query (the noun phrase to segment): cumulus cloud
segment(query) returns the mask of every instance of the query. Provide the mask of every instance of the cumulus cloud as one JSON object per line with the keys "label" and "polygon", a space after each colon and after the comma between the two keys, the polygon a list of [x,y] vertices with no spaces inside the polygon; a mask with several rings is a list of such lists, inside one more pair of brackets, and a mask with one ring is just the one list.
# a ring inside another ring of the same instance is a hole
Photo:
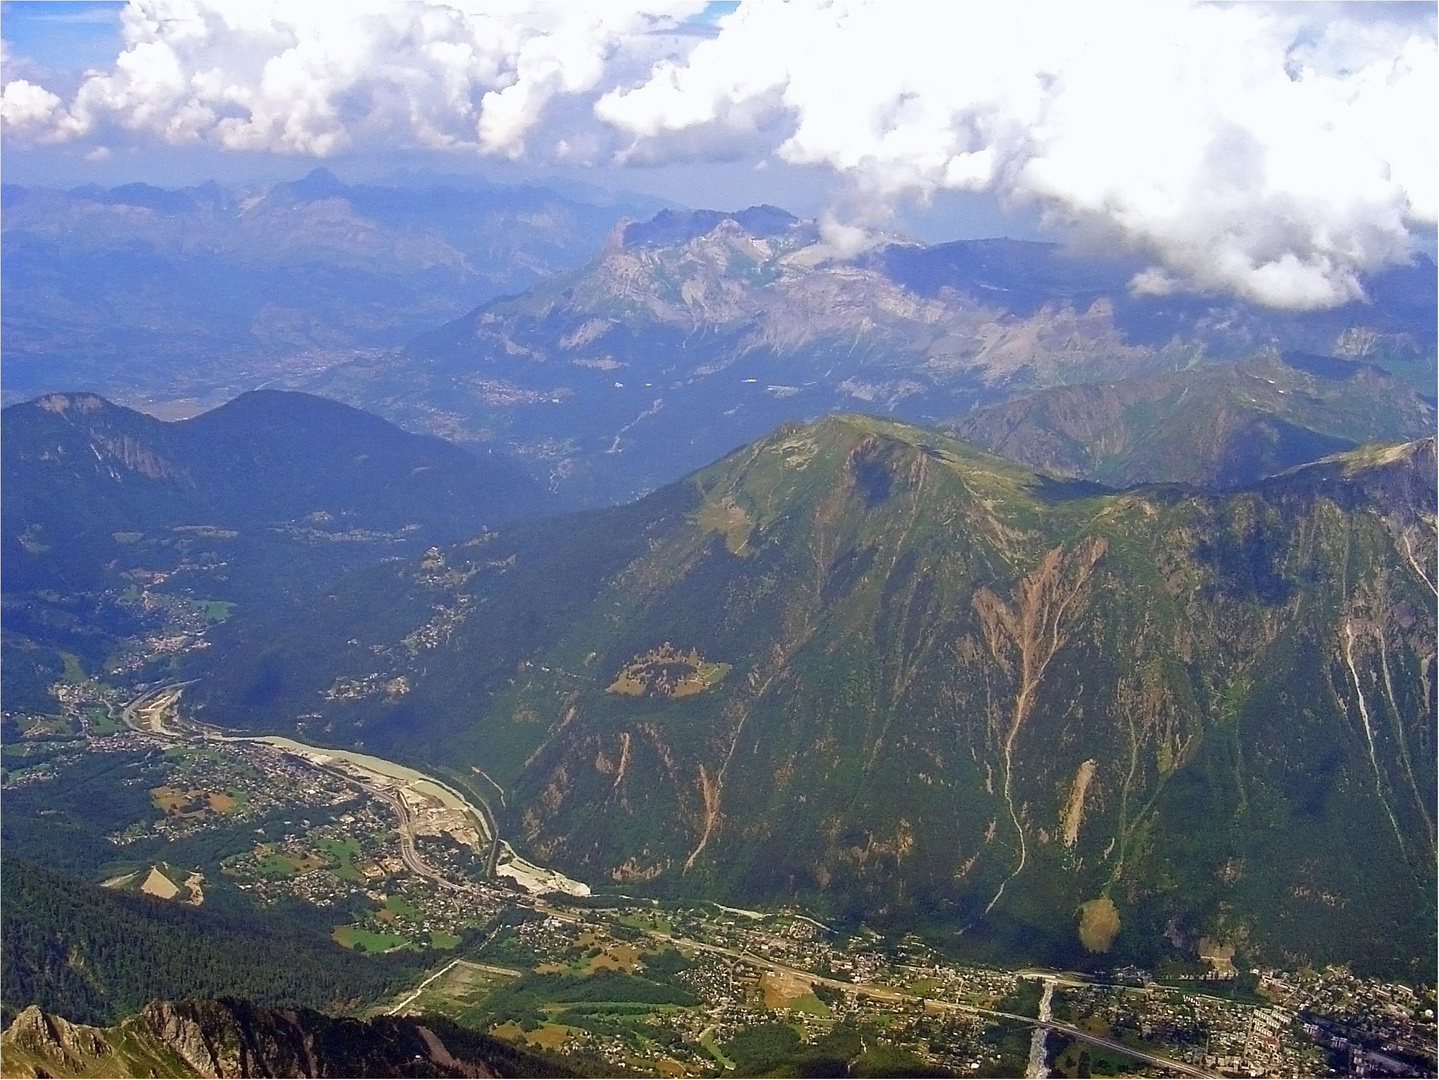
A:
{"label": "cumulus cloud", "polygon": [[613,90],[597,101],[596,112],[655,158],[666,141],[699,128],[749,128],[751,107],[778,99],[793,121],[792,131],[772,152],[792,163],[828,166],[848,176],[880,215],[899,197],[926,199],[941,189],[996,191],[1007,198],[1039,202],[1054,217],[1105,226],[1161,263],[1133,282],[1141,292],[1172,291],[1181,286],[1232,290],[1266,305],[1299,308],[1333,305],[1362,296],[1359,275],[1412,253],[1411,230],[1436,220],[1436,47],[1432,19],[1388,21],[1381,14],[1307,5],[873,5],[837,4],[745,5],[685,59],[662,62],[640,86]]}
{"label": "cumulus cloud", "polygon": [[352,147],[379,144],[467,148],[517,159],[525,156],[527,136],[553,98],[593,91],[627,46],[643,54],[649,36],[703,9],[702,0],[645,0],[637,4],[464,3],[270,3],[146,0],[129,5],[122,15],[123,49],[109,70],[90,74],[67,105],[24,81],[7,84],[5,122],[14,136],[54,140],[90,137],[109,124],[176,144],[207,143],[227,149],[327,156]]}
{"label": "cumulus cloud", "polygon": [[21,79],[8,82],[0,96],[0,118],[5,124],[25,127],[46,125],[61,111],[62,101],[58,96],[26,80]]}
{"label": "cumulus cloud", "polygon": [[67,102],[35,82],[17,78],[0,93],[0,115],[13,139],[114,141],[115,131],[242,150],[323,156],[366,146],[449,148],[525,161],[642,166],[684,161],[774,160],[831,172],[843,180],[824,228],[836,251],[862,247],[856,228],[875,228],[903,200],[925,201],[941,190],[990,192],[1151,255],[1155,264],[1132,282],[1136,291],[1229,290],[1264,304],[1295,308],[1333,305],[1362,296],[1361,275],[1412,254],[1415,231],[1435,224],[1439,74],[1433,6],[1405,5],[744,3],[698,35],[697,2],[476,4],[238,4],[152,1],[133,4],[124,14],[124,50],[109,69],[90,74]]}

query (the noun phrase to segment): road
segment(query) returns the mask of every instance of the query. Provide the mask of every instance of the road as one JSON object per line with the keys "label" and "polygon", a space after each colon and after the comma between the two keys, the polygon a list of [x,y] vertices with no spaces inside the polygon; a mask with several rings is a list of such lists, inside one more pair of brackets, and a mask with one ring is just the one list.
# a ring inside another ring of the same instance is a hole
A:
{"label": "road", "polygon": [[[143,693],[123,708],[121,718],[124,724],[134,730],[174,738],[184,737],[164,727],[164,711],[174,704],[184,687],[192,685],[192,681],[171,683]],[[159,710],[146,718],[146,723],[141,723],[137,718],[137,712]]]}
{"label": "road", "polygon": [[[472,885],[455,883],[433,868],[422,859],[415,846],[412,820],[402,798],[380,787],[360,782],[360,786],[371,796],[385,803],[396,814],[399,824],[398,832],[401,859],[409,870],[417,875],[431,880],[444,889],[456,892],[470,892]],[[354,777],[338,770],[329,770],[347,781],[356,782]]]}
{"label": "road", "polygon": [[[822,976],[743,951],[681,937],[657,930],[645,930],[648,936],[671,944],[737,960],[760,968],[794,976],[812,983],[865,996],[874,1000],[922,1007],[930,1011],[955,1012],[1020,1022],[1028,1025],[1039,1026],[1156,1066],[1207,1080],[1221,1080],[1221,1074],[1208,1072],[1187,1063],[1138,1049],[1053,1019],[1042,1020],[1029,1016],[915,995],[878,985],[847,982]],[[530,903],[538,912],[573,923],[585,924],[589,921],[536,900]]]}
{"label": "road", "polygon": [[398,1004],[387,1010],[384,1015],[396,1015],[416,1000],[427,986],[457,966],[461,964],[484,971],[512,978],[517,978],[523,975],[521,971],[484,964],[457,958],[433,973],[418,985],[413,992]]}

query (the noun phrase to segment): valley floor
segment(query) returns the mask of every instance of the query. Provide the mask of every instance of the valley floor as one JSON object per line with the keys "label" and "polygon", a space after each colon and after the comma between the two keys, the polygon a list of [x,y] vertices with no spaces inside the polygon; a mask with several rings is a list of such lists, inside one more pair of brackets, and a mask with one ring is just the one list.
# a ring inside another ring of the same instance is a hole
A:
{"label": "valley floor", "polygon": [[[7,813],[26,814],[96,754],[131,762],[145,777],[151,812],[106,832],[115,853],[103,883],[203,909],[209,889],[234,889],[261,908],[297,902],[336,912],[332,937],[344,947],[376,953],[431,948],[455,953],[405,991],[369,1008],[371,1014],[438,1014],[579,1064],[669,1076],[759,1073],[831,1060],[875,1074],[1273,1076],[1428,1074],[1434,1069],[1433,991],[1355,978],[1344,970],[1237,973],[1227,964],[1159,974],[1132,970],[1091,975],[993,969],[953,962],[911,936],[897,941],[866,931],[843,937],[798,910],[759,912],[716,905],[588,895],[584,884],[533,896],[518,885],[567,880],[504,872],[514,853],[496,837],[484,811],[420,773],[276,741],[218,740],[179,719],[179,688],[155,688],[129,705],[94,682],[64,686],[55,731],[5,747]],[[162,857],[200,835],[233,837],[214,866]]]}

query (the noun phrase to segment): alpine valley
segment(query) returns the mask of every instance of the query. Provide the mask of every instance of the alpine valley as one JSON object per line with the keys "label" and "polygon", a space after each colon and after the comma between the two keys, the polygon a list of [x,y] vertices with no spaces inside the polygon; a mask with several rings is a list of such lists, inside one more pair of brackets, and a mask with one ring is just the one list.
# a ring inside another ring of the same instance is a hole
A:
{"label": "alpine valley", "polygon": [[[773,207],[694,212],[531,189],[348,186],[324,172],[261,190],[5,189],[6,400],[3,416],[3,1068],[6,1075],[1196,1075],[1433,1073],[1439,765],[1434,263],[1425,257],[1364,279],[1365,300],[1299,315],[1209,294],[1138,295],[1131,257],[1000,239],[927,246],[896,239],[842,259],[810,223]],[[149,282],[128,307],[105,265]]]}

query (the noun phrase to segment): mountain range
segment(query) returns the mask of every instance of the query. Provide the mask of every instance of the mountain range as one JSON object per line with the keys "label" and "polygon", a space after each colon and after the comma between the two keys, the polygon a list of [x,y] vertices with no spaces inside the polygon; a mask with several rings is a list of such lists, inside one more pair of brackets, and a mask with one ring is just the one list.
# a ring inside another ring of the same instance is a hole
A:
{"label": "mountain range", "polygon": [[[803,905],[842,922],[924,929],[976,954],[1074,964],[1093,954],[1147,961],[1212,939],[1282,962],[1350,960],[1393,972],[1434,953],[1434,727],[1434,440],[1359,449],[1221,493],[1158,485],[1113,492],[1088,482],[1054,480],[931,430],[853,414],[786,426],[632,505],[509,528],[344,578],[303,609],[225,623],[192,698],[199,717],[224,726],[290,731],[432,766],[463,785],[480,769],[502,789],[501,822],[534,854],[587,881],[660,894]],[[404,674],[404,694],[335,694],[335,686],[390,685]]]}
{"label": "mountain range", "polygon": [[1359,361],[1297,353],[1268,352],[1247,360],[1101,383],[1056,387],[962,415],[946,425],[953,433],[1054,476],[1087,479],[1118,487],[1142,483],[1186,483],[1202,487],[1229,486],[1251,482],[1306,462],[1377,439],[1417,439],[1433,433],[1436,423],[1434,404],[1385,370]]}
{"label": "mountain range", "polygon": [[427,181],[408,185],[344,184],[322,167],[300,180],[237,192],[212,183],[176,190],[136,184],[107,189],[91,186],[64,191],[8,185],[3,188],[3,317],[6,403],[79,385],[134,404],[193,397],[216,405],[275,376],[324,366],[364,350],[386,350],[495,296],[520,291],[549,274],[578,267],[594,253],[618,221],[654,211],[655,202],[635,198],[568,197],[542,187]]}
{"label": "mountain range", "polygon": [[[1362,386],[1383,404],[1367,420],[1354,408],[1359,441],[1410,436],[1385,425],[1395,412],[1421,412],[1415,395],[1433,401],[1435,266],[1424,259],[1373,280],[1369,302],[1308,314],[1277,313],[1224,297],[1135,296],[1128,286],[1138,264],[1121,257],[1079,254],[1053,245],[1002,240],[968,241],[934,247],[894,243],[853,259],[838,259],[819,239],[816,227],[770,206],[736,213],[672,213],[628,226],[608,248],[580,269],[546,279],[518,296],[496,299],[390,355],[365,357],[284,383],[377,411],[400,424],[470,444],[500,445],[574,506],[622,502],[672,480],[784,422],[855,408],[930,425],[1046,388],[1172,375],[1171,387],[1214,380],[1204,369],[1276,351],[1360,359],[1397,374]],[[1346,375],[1310,367],[1311,396],[1344,396]],[[1313,409],[1289,422],[1308,427],[1318,416]],[[1356,441],[1350,426],[1321,434]],[[1306,459],[1280,454],[1281,467]],[[1327,444],[1300,440],[1305,453]]]}
{"label": "mountain range", "polygon": [[[1424,257],[1365,279],[1366,299],[1322,312],[1278,312],[1221,296],[1137,293],[1130,255],[999,239],[926,246],[895,240],[843,258],[811,223],[775,207],[693,212],[535,189],[349,186],[323,171],[241,195],[218,188],[4,189],[5,394],[0,440],[6,796],[5,1019],[31,1003],[5,1037],[5,1059],[39,1075],[100,1070],[505,1075],[553,1068],[437,1020],[334,1020],[308,1010],[380,1001],[436,962],[438,944],[362,956],[331,939],[340,914],[296,899],[266,909],[218,881],[203,913],[98,888],[124,828],[162,803],[107,758],[158,761],[163,751],[126,732],[102,746],[132,691],[186,681],[180,707],[201,723],[374,753],[427,771],[480,804],[515,850],[609,895],[797,909],[841,932],[915,933],[954,957],[1091,970],[1230,954],[1238,964],[1328,965],[1433,984],[1435,950],[1439,502],[1435,442],[1436,266]],[[287,839],[293,808],[277,804],[264,826]],[[229,969],[250,950],[266,954],[231,988]]]}
{"label": "mountain range", "polygon": [[[376,413],[408,429],[515,456],[568,507],[621,503],[671,481],[785,422],[853,408],[936,425],[1049,388],[1124,383],[1114,400],[1149,399],[1160,375],[1178,395],[1194,379],[1185,417],[1203,427],[1196,396],[1219,408],[1209,368],[1288,354],[1359,361],[1394,378],[1362,381],[1373,414],[1296,407],[1271,391],[1257,430],[1233,430],[1235,462],[1213,466],[1234,480],[1293,465],[1331,448],[1418,434],[1394,419],[1434,400],[1436,266],[1426,256],[1366,278],[1364,300],[1313,313],[1275,311],[1219,295],[1143,295],[1131,286],[1143,262],[1124,253],[997,239],[926,246],[895,239],[846,258],[822,242],[816,224],[767,205],[734,212],[661,210],[639,198],[565,195],[538,188],[346,185],[321,168],[300,181],[235,193],[211,184],[173,191],[141,185],[61,191],[6,187],[3,265],[6,401],[81,386],[166,416],[187,416],[261,385],[311,392]],[[1115,483],[1129,472],[1052,453],[1036,464]],[[1346,375],[1310,366],[1309,398],[1341,398],[1356,386]],[[1142,478],[1175,482],[1195,474],[1149,470]],[[1017,406],[1032,418],[1051,406]]]}

